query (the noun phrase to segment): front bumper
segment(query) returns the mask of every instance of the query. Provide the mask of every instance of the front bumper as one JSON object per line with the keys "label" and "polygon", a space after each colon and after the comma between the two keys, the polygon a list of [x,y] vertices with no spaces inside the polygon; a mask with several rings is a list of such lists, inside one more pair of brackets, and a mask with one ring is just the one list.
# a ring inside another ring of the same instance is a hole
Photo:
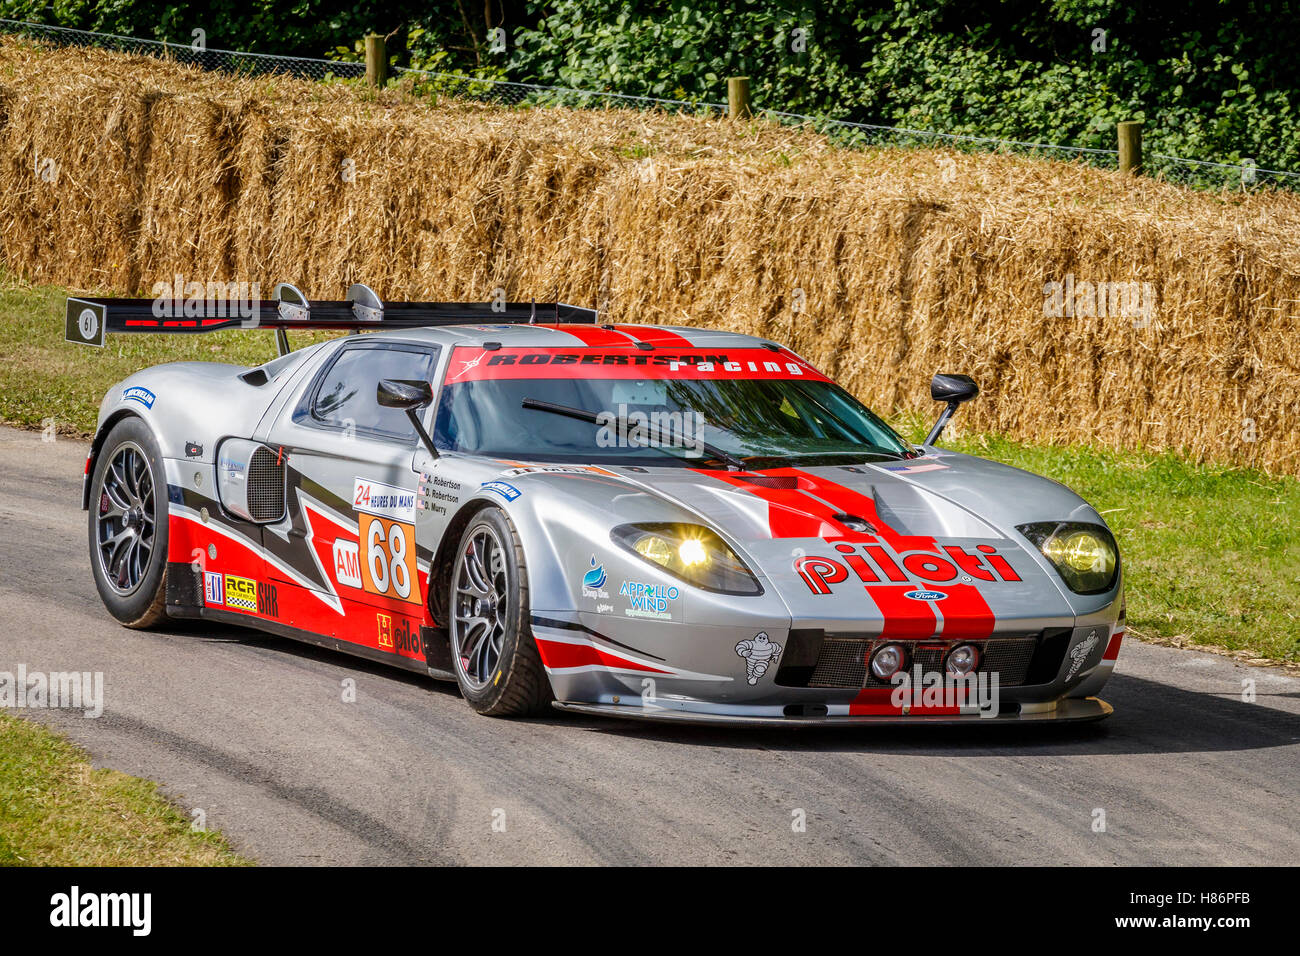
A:
{"label": "front bumper", "polygon": [[995,716],[984,716],[976,712],[958,714],[887,714],[873,715],[828,713],[824,715],[786,714],[780,709],[763,707],[731,707],[724,711],[699,709],[699,703],[665,701],[654,703],[605,704],[554,701],[553,706],[562,711],[651,722],[739,727],[856,727],[872,725],[910,725],[947,726],[976,724],[1081,723],[1102,720],[1114,713],[1112,706],[1097,697],[1061,699],[1049,705],[1018,706],[1004,709]]}

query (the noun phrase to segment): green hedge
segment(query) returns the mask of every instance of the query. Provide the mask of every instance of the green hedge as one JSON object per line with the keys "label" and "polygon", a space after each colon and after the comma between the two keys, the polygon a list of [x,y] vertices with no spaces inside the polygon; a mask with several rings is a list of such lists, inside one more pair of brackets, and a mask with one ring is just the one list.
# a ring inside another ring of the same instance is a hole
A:
{"label": "green hedge", "polygon": [[[5,16],[189,43],[193,28],[205,29],[208,46],[313,56],[350,51],[356,38],[370,30],[394,36],[389,46],[402,64],[526,81],[698,101],[725,100],[725,76],[750,75],[757,106],[885,125],[1113,149],[1115,121],[1145,118],[1148,151],[1234,163],[1249,157],[1263,168],[1300,169],[1300,122],[1291,106],[1300,82],[1300,0],[1197,0],[1123,4],[1108,0],[948,0],[851,3],[846,0],[736,0],[718,5],[679,1],[560,0],[556,2],[394,2],[372,10],[336,0],[250,0],[217,4],[114,0],[0,0]],[[492,51],[489,28],[506,30],[505,51]]]}

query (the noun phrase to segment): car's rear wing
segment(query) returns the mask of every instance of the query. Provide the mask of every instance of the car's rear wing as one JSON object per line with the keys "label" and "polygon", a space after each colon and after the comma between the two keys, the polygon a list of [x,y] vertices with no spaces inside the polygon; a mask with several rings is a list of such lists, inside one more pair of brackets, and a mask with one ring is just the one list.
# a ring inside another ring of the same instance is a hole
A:
{"label": "car's rear wing", "polygon": [[350,287],[347,301],[309,302],[298,289],[287,283],[280,283],[272,300],[191,298],[185,299],[99,298],[69,297],[66,302],[65,337],[69,342],[102,347],[107,333],[196,334],[236,328],[276,330],[281,354],[288,352],[288,329],[384,330],[470,324],[596,323],[598,313],[593,309],[559,303],[519,303],[502,301],[482,303],[382,302],[374,291],[360,283]]}

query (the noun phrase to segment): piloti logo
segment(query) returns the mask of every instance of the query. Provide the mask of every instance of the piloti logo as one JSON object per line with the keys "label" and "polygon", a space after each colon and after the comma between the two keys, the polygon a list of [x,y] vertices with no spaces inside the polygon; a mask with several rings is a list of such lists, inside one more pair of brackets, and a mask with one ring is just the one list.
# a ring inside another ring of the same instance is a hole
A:
{"label": "piloti logo", "polygon": [[978,545],[972,551],[960,546],[943,546],[941,552],[921,550],[896,552],[879,543],[856,545],[842,542],[835,545],[838,557],[804,556],[795,559],[794,568],[813,594],[830,595],[833,585],[847,580],[851,574],[866,584],[887,582],[908,583],[918,580],[932,584],[948,584],[960,579],[967,580],[1019,582],[1021,578],[993,545]]}
{"label": "piloti logo", "polygon": [[378,644],[381,649],[395,652],[405,655],[413,655],[421,651],[420,641],[417,631],[413,629],[409,619],[399,617],[395,625],[392,616],[384,614],[377,614],[377,626]]}

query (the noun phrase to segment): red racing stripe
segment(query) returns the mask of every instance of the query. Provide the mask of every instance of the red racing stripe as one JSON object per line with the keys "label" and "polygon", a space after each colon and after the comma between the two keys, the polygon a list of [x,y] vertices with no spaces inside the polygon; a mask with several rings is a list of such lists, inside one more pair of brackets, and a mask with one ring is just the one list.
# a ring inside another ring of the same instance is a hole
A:
{"label": "red racing stripe", "polygon": [[[875,537],[866,533],[850,531],[834,519],[835,510],[797,488],[785,489],[767,487],[749,482],[744,476],[729,472],[696,470],[700,474],[728,483],[768,502],[769,534],[774,538],[803,537],[820,537],[827,540],[874,541]],[[767,477],[793,477],[803,474],[787,468],[769,470],[755,473]]]}
{"label": "red racing stripe", "polygon": [[942,636],[946,639],[971,640],[983,640],[992,635],[995,622],[994,614],[983,596],[975,586],[963,584],[944,584],[937,587],[948,596],[937,602],[937,606],[943,617]]}
{"label": "red racing stripe", "polygon": [[807,480],[807,487],[810,492],[834,505],[839,511],[866,519],[879,531],[880,536],[898,553],[916,550],[937,552],[937,541],[932,537],[899,534],[880,517],[872,498],[829,480],[795,469],[785,469],[788,473],[797,475]]}
{"label": "red racing stripe", "polygon": [[617,656],[592,645],[553,641],[540,637],[535,637],[536,643],[545,668],[552,670],[589,666],[593,665],[663,674],[671,674],[671,672]]}
{"label": "red racing stripe", "polygon": [[912,584],[896,585],[866,585],[865,589],[880,610],[883,620],[880,640],[929,638],[935,635],[938,623],[934,611],[929,602],[907,598],[905,594],[916,589]]}
{"label": "red racing stripe", "polygon": [[[890,702],[894,688],[863,688],[849,705],[849,715],[882,716],[900,716],[903,709]],[[932,706],[928,707],[914,704],[910,708],[908,715],[959,716],[962,710],[958,707]],[[916,693],[919,689],[913,687],[912,692]]]}
{"label": "red racing stripe", "polygon": [[648,326],[623,324],[615,327],[621,332],[639,341],[654,345],[669,346],[675,348],[692,348],[689,340],[678,333],[665,329]]}
{"label": "red racing stripe", "polygon": [[582,341],[586,346],[607,347],[630,347],[634,344],[630,338],[612,329],[606,329],[596,326],[581,324],[540,324],[536,327],[567,333]]}

